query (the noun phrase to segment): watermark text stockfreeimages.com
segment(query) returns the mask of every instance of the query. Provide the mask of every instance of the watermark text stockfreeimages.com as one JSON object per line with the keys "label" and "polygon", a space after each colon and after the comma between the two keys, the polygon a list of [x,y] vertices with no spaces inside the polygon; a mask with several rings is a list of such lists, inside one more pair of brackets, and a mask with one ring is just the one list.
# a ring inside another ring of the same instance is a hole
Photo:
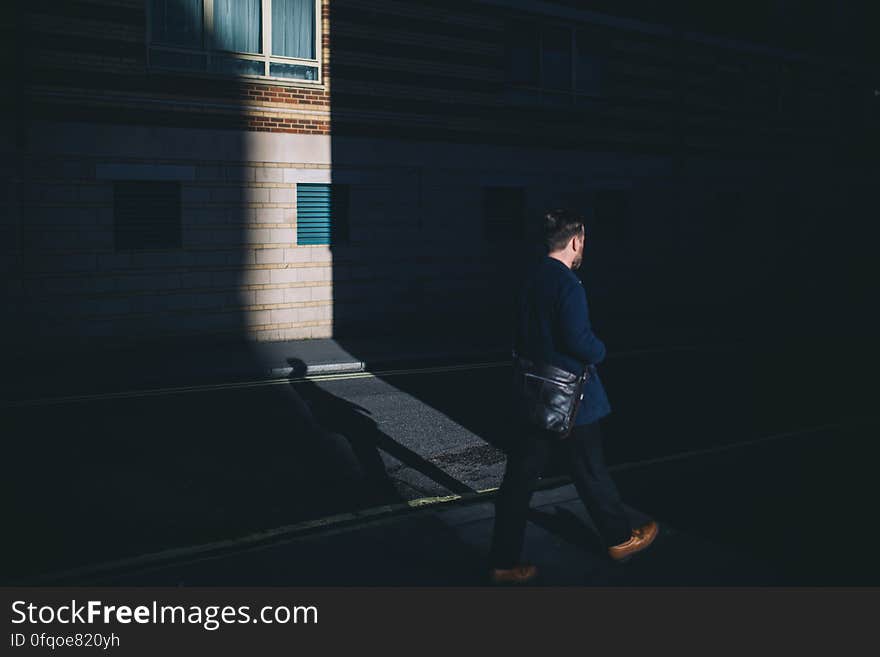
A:
{"label": "watermark text stockfreeimages.com", "polygon": [[197,625],[209,631],[215,631],[224,625],[243,624],[318,624],[318,608],[312,605],[269,605],[253,609],[250,605],[175,605],[161,604],[155,600],[148,604],[134,605],[108,604],[100,600],[76,601],[58,605],[39,605],[22,600],[12,602],[12,624],[17,625],[41,625],[50,624],[73,625],[95,625],[164,624]]}

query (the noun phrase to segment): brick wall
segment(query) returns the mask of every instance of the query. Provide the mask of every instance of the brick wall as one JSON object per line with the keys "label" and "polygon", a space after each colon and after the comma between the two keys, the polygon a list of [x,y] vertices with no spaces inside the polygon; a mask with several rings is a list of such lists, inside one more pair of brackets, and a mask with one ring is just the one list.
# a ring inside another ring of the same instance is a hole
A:
{"label": "brick wall", "polygon": [[27,36],[28,101],[30,116],[36,119],[56,120],[61,115],[68,119],[134,124],[178,125],[182,127],[218,127],[312,134],[329,134],[329,26],[327,0],[323,4],[323,39],[322,48],[324,84],[270,83],[212,75],[175,73],[147,67],[145,0],[83,0],[63,3],[56,0],[26,8],[22,28]]}
{"label": "brick wall", "polygon": [[[633,218],[626,244],[598,244],[590,260],[597,280],[590,293],[599,301],[617,298],[620,311],[746,295],[782,267],[774,262],[775,242],[745,239],[777,222],[769,200],[799,190],[802,171],[826,185],[812,199],[821,207],[833,207],[833,198],[861,184],[870,143],[853,127],[838,89],[857,84],[862,71],[847,62],[681,33],[656,25],[623,24],[582,14],[541,15],[478,1],[330,0],[323,1],[322,84],[315,85],[148,70],[143,0],[56,0],[28,5],[15,32],[23,45],[22,102],[3,111],[25,116],[23,142],[11,121],[4,122],[5,219],[1,259],[13,322],[23,340],[52,336],[105,339],[220,336],[265,340],[316,337],[413,325],[435,329],[505,325],[511,289],[526,247],[487,243],[481,238],[481,186],[500,184],[526,186],[530,216],[563,198],[584,206],[597,188],[622,186],[630,190]],[[607,70],[600,99],[580,107],[546,107],[511,102],[505,73],[509,21],[557,21],[591,31]],[[121,254],[113,249],[112,179],[107,169],[182,167],[183,239],[183,248]],[[330,248],[296,245],[296,183],[332,181],[351,185],[351,242]],[[742,232],[731,235],[716,218],[715,191],[731,188],[743,192]],[[738,240],[747,269],[719,258],[732,239]],[[798,102],[779,85],[782,73],[797,81]],[[831,162],[848,161],[849,170],[828,183]],[[779,173],[795,161],[803,170]],[[766,177],[786,178],[775,189]]]}

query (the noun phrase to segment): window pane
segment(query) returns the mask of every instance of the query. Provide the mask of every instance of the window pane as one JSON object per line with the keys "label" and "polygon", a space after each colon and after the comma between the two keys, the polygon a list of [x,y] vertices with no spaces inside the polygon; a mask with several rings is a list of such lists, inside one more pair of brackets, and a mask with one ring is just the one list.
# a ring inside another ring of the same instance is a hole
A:
{"label": "window pane", "polygon": [[602,240],[623,240],[627,234],[627,230],[629,199],[629,191],[620,189],[595,190],[594,199],[595,222],[592,230],[594,238]]}
{"label": "window pane", "polygon": [[250,53],[261,53],[261,0],[214,0],[214,48],[221,50]]}
{"label": "window pane", "polygon": [[505,96],[508,101],[512,103],[527,105],[539,104],[542,102],[540,90],[511,88],[506,91]]}
{"label": "window pane", "polygon": [[576,87],[578,91],[594,95],[599,95],[601,88],[602,63],[599,58],[586,54],[581,54],[578,59],[576,73]]}
{"label": "window pane", "polygon": [[490,241],[505,241],[522,239],[524,231],[525,203],[525,190],[521,187],[484,187],[483,192],[484,237]]}
{"label": "window pane", "polygon": [[549,106],[570,106],[573,102],[572,94],[569,92],[564,93],[552,92],[544,92],[542,95],[542,104]]}
{"label": "window pane", "polygon": [[315,32],[315,0],[272,0],[272,54],[282,56],[310,59],[316,59]]}
{"label": "window pane", "polygon": [[601,88],[602,66],[603,62],[601,57],[596,54],[595,44],[591,43],[590,36],[587,32],[578,32],[577,37],[577,55],[575,71],[576,89],[581,92],[599,96]]}
{"label": "window pane", "polygon": [[151,0],[151,19],[152,41],[158,43],[199,48],[202,46],[203,5],[202,0]]}
{"label": "window pane", "polygon": [[585,95],[577,94],[574,100],[575,104],[583,108],[598,108],[600,102],[595,95],[591,94]]}
{"label": "window pane", "polygon": [[544,28],[542,36],[542,84],[543,88],[560,89],[571,89],[572,71],[571,32],[567,28]]}
{"label": "window pane", "polygon": [[308,80],[318,80],[318,70],[316,67],[278,63],[270,63],[270,76],[293,79]]}
{"label": "window pane", "polygon": [[265,65],[263,61],[232,57],[212,57],[211,64],[213,70],[219,72],[237,75],[241,74],[254,75],[265,75]]}
{"label": "window pane", "polygon": [[539,42],[537,30],[533,27],[517,25],[509,27],[508,34],[508,79],[511,84],[537,87],[539,83]]}

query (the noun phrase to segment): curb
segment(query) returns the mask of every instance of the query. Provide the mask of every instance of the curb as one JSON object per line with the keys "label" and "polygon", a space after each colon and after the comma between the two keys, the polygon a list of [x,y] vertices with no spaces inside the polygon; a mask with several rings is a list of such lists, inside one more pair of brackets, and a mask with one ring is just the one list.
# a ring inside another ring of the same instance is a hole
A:
{"label": "curb", "polygon": [[[509,357],[508,352],[493,352],[489,351],[477,352],[466,352],[432,354],[428,353],[367,361],[355,360],[349,361],[306,364],[305,370],[298,372],[303,376],[311,376],[331,374],[343,374],[379,371],[389,369],[398,369],[404,367],[418,368],[454,364],[465,364],[502,361]],[[289,366],[272,368],[267,371],[267,376],[274,378],[288,377],[295,372],[295,368]]]}
{"label": "curb", "polygon": [[[308,376],[326,374],[341,374],[362,372],[367,370],[367,366],[365,361],[352,361],[348,362],[319,363],[312,365],[306,365],[304,375]],[[287,377],[294,373],[294,368],[290,366],[273,368],[268,371],[268,377],[275,378]]]}

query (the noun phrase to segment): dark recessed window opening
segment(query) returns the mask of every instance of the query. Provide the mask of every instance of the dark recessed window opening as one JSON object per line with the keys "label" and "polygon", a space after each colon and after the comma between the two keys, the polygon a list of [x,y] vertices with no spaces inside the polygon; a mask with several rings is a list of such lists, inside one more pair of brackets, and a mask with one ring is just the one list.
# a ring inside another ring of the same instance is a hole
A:
{"label": "dark recessed window opening", "polygon": [[555,105],[591,105],[602,93],[604,57],[601,53],[607,50],[603,43],[603,37],[584,28],[575,28],[563,25],[542,25],[538,23],[510,23],[507,33],[507,95],[510,100],[519,103]]}
{"label": "dark recessed window opening", "polygon": [[524,231],[525,201],[525,189],[521,187],[484,187],[483,192],[483,214],[484,236],[489,241],[509,241],[522,239]]}
{"label": "dark recessed window opening", "polygon": [[626,238],[628,231],[628,223],[630,195],[628,190],[616,189],[595,190],[594,197],[594,219],[592,229],[588,228],[595,239],[621,241]]}
{"label": "dark recessed window opening", "polygon": [[716,192],[715,198],[722,229],[728,230],[735,227],[741,220],[743,202],[742,193],[738,190],[721,190]]}
{"label": "dark recessed window opening", "polygon": [[181,195],[179,182],[157,181],[117,181],[113,183],[114,197],[114,244],[117,251],[179,248],[181,244]]}
{"label": "dark recessed window opening", "polygon": [[337,244],[347,242],[349,234],[349,186],[340,184],[298,183],[297,188],[297,243],[302,245]]}

